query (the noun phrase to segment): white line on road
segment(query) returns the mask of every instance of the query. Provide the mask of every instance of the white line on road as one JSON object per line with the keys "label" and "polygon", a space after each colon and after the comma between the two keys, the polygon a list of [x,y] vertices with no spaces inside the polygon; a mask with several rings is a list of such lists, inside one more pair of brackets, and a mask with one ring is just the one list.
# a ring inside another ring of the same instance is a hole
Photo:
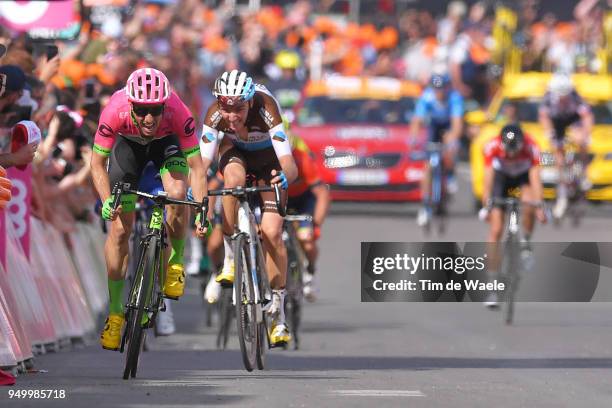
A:
{"label": "white line on road", "polygon": [[133,385],[137,386],[150,387],[206,387],[217,386],[217,384],[212,384],[205,380],[197,380],[191,379],[189,380],[148,380],[140,382],[133,382]]}
{"label": "white line on road", "polygon": [[418,390],[368,390],[364,389],[362,390],[334,390],[331,392],[338,395],[347,396],[357,396],[390,397],[425,397],[425,394]]}

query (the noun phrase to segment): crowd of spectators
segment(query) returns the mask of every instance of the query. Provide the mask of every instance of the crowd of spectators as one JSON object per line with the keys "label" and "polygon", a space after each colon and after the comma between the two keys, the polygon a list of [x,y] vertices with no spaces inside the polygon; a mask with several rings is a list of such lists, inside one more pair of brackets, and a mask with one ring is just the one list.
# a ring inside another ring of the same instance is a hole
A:
{"label": "crowd of spectators", "polygon": [[[43,137],[35,156],[31,146],[10,155],[0,155],[0,165],[7,167],[34,159],[34,213],[64,231],[69,231],[76,220],[85,218],[95,199],[89,180],[89,161],[92,141],[100,111],[112,93],[122,87],[130,72],[140,66],[153,66],[165,72],[175,89],[200,121],[205,106],[211,101],[210,85],[222,70],[237,68],[247,71],[258,80],[274,88],[275,82],[292,80],[301,85],[308,76],[343,75],[382,75],[408,79],[425,83],[433,72],[449,74],[455,87],[469,99],[485,105],[489,96],[488,83],[500,75],[498,70],[491,69],[496,42],[493,33],[497,3],[486,1],[471,2],[451,1],[444,14],[436,15],[423,8],[408,8],[398,13],[397,2],[381,0],[375,2],[376,14],[361,16],[361,24],[326,13],[334,10],[334,1],[317,2],[302,0],[281,5],[268,5],[255,10],[236,8],[230,0],[212,8],[208,2],[199,0],[149,1],[136,1],[107,15],[101,23],[83,22],[81,33],[75,41],[56,42],[60,54],[49,59],[43,45],[29,41],[25,35],[0,29],[0,51],[8,51],[0,59],[0,70],[6,77],[0,98],[0,139],[6,140],[14,123],[23,119],[32,119],[42,131]],[[596,55],[606,42],[605,0],[582,0],[575,6],[573,21],[560,21],[537,0],[507,2],[515,8],[518,19],[512,42],[522,50],[522,69],[529,70],[599,71],[602,63]],[[276,63],[282,51],[290,51],[295,64],[288,70]],[[95,14],[95,10],[87,10],[86,17]]]}

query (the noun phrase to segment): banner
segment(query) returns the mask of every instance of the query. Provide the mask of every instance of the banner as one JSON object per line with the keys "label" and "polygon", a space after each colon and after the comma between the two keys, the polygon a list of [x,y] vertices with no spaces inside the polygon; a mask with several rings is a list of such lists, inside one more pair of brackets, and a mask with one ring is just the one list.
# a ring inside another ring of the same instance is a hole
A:
{"label": "banner", "polygon": [[34,39],[74,39],[80,30],[80,17],[78,8],[81,3],[77,0],[55,0],[51,1],[37,0],[33,1],[13,0],[2,0],[0,3],[0,25],[19,32],[27,32],[30,37]]}
{"label": "banner", "polygon": [[19,240],[23,249],[26,258],[30,260],[30,223],[32,192],[32,170],[29,164],[25,170],[19,170],[15,168],[8,169],[8,176],[13,184],[12,193],[12,198],[6,208],[7,217],[6,221],[11,223],[12,229]]}

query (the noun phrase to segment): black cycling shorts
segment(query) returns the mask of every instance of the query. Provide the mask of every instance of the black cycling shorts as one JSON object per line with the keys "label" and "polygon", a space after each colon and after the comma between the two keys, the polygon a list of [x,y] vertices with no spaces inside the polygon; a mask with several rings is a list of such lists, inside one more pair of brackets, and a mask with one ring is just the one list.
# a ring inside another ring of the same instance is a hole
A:
{"label": "black cycling shorts", "polygon": [[554,132],[554,142],[559,146],[562,144],[566,135],[566,131],[569,126],[579,121],[581,116],[577,113],[570,115],[565,115],[551,118],[552,123]]}
{"label": "black cycling shorts", "polygon": [[184,174],[188,174],[188,168],[186,160],[180,148],[179,140],[174,134],[160,139],[157,139],[146,145],[143,145],[123,137],[118,137],[113,147],[109,161],[109,177],[111,189],[117,182],[130,183],[132,188],[136,188],[146,165],[147,165],[151,160],[162,175],[166,172],[178,172]]}
{"label": "black cycling shorts", "polygon": [[508,197],[511,190],[522,187],[524,185],[529,185],[529,172],[527,171],[518,175],[514,177],[508,175],[502,172],[495,170],[494,177],[492,195],[492,199],[503,199]]}

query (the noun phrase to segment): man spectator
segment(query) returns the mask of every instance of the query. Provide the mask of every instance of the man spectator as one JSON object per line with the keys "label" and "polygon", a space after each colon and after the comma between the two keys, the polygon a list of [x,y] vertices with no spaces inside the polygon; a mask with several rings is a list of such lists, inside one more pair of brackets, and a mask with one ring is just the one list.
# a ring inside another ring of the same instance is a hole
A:
{"label": "man spectator", "polygon": [[[14,118],[22,113],[17,108],[16,102],[22,95],[26,80],[25,74],[19,67],[12,65],[4,65],[0,67],[0,128],[6,129],[11,127],[16,118]],[[7,167],[23,165],[30,163],[33,160],[37,145],[26,144],[14,153],[0,153],[0,166],[7,168]],[[9,132],[1,132],[5,135]]]}

